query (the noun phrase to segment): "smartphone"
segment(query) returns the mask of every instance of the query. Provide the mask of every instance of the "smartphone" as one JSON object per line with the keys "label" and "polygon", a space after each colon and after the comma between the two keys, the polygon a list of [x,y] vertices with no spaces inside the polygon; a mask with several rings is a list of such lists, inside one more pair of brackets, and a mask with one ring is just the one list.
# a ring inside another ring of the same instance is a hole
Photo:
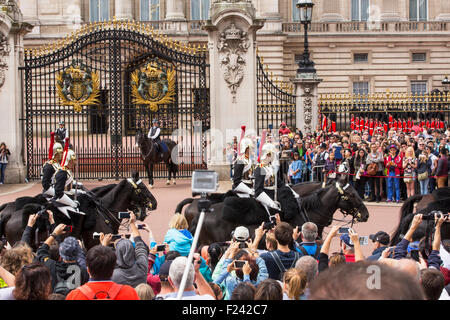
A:
{"label": "smartphone", "polygon": [[121,219],[130,218],[130,213],[128,212],[118,212],[118,218]]}
{"label": "smartphone", "polygon": [[69,225],[67,225],[63,230],[63,231],[68,232],[72,232],[73,228],[73,226]]}
{"label": "smartphone", "polygon": [[347,234],[349,233],[349,229],[351,228],[347,227],[341,227],[340,229],[339,227],[338,233],[341,234]]}
{"label": "smartphone", "polygon": [[140,229],[144,229],[145,226],[142,224],[140,225],[138,225],[137,228]]}
{"label": "smartphone", "polygon": [[410,252],[411,258],[418,262],[420,262],[420,260],[419,251],[417,250],[411,250]]}
{"label": "smartphone", "polygon": [[235,260],[234,263],[234,267],[239,269],[243,267],[246,262],[247,261],[241,260]]}
{"label": "smartphone", "polygon": [[369,240],[368,236],[361,236],[360,235],[359,240],[360,245],[368,245],[368,240]]}
{"label": "smartphone", "polygon": [[157,245],[157,252],[163,252],[165,249],[166,245],[162,244],[164,245]]}
{"label": "smartphone", "polygon": [[269,124],[268,127],[271,131],[273,128],[273,124]]}
{"label": "smartphone", "polygon": [[93,235],[93,239],[100,239],[100,233],[96,232],[94,232]]}

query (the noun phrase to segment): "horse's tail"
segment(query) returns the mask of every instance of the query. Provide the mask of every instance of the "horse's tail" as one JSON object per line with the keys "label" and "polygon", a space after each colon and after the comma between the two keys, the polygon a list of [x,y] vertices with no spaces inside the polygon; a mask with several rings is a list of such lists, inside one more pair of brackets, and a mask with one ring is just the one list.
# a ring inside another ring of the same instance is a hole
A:
{"label": "horse's tail", "polygon": [[397,243],[400,239],[400,235],[402,231],[401,229],[402,223],[405,217],[413,213],[414,209],[414,204],[422,200],[423,196],[424,195],[416,195],[409,197],[403,204],[400,210],[400,213],[398,225],[395,232],[394,233],[391,238],[391,242],[390,244],[391,246],[397,244]]}
{"label": "horse's tail", "polygon": [[183,207],[188,204],[191,204],[194,200],[194,198],[187,198],[183,200],[177,205],[177,206],[175,210],[175,214],[180,213],[181,215]]}

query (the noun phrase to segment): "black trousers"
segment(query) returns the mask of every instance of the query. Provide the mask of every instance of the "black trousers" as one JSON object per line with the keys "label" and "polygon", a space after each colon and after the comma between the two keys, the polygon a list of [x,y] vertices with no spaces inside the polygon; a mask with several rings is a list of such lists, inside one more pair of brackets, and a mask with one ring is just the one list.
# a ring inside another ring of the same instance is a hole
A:
{"label": "black trousers", "polygon": [[355,188],[358,193],[358,194],[362,200],[364,200],[365,186],[366,181],[367,183],[367,177],[363,176],[361,176],[359,180],[358,178],[355,182]]}
{"label": "black trousers", "polygon": [[373,177],[367,177],[368,183],[369,181],[370,191],[370,198],[372,199],[379,200],[381,199],[381,195],[380,180],[382,178],[378,178],[378,176],[381,176],[381,172],[377,172],[377,174]]}

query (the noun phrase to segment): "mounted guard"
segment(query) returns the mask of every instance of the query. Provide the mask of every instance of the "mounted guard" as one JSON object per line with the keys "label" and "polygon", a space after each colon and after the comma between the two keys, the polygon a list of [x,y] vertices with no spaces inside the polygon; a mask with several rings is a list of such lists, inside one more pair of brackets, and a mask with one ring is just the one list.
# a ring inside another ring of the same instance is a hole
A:
{"label": "mounted guard", "polygon": [[233,183],[232,190],[238,193],[239,197],[249,197],[250,195],[254,195],[254,191],[251,189],[254,166],[252,159],[252,155],[254,147],[254,142],[249,136],[245,137],[245,133],[246,127],[242,125],[241,130],[241,137],[240,142],[238,146],[238,154],[234,166]]}
{"label": "mounted guard", "polygon": [[78,210],[79,202],[70,198],[65,192],[66,188],[67,189],[71,190],[74,177],[73,173],[75,166],[76,161],[76,157],[75,152],[71,149],[69,149],[69,138],[65,138],[65,148],[63,156],[59,170],[55,173],[54,180],[55,180],[54,187],[55,191],[52,200],[57,208],[69,218],[70,218],[68,211],[76,212],[76,213],[84,215],[84,213]]}
{"label": "mounted guard", "polygon": [[59,127],[56,131],[56,142],[60,143],[64,149],[64,142],[66,138],[69,138],[69,133],[67,128],[65,128],[65,123],[64,121],[60,121],[59,123]]}
{"label": "mounted guard", "polygon": [[160,155],[160,157],[163,157],[163,153],[169,151],[169,150],[166,144],[161,140],[160,136],[161,130],[159,126],[160,124],[158,120],[154,119],[152,122],[152,126],[150,130],[149,129],[148,138],[150,139],[155,143],[157,147],[157,151]]}
{"label": "mounted guard", "polygon": [[280,204],[275,201],[265,192],[265,188],[273,190],[276,198],[277,190],[281,184],[278,177],[279,162],[277,158],[277,147],[272,143],[266,141],[266,133],[264,130],[260,144],[260,150],[258,160],[259,164],[255,170],[255,182],[254,186],[255,192],[255,199],[264,205],[267,209],[268,207],[281,212]]}
{"label": "mounted guard", "polygon": [[63,152],[63,148],[61,144],[57,142],[55,144],[55,132],[51,132],[51,140],[49,150],[49,157],[42,167],[42,173],[41,171],[43,189],[42,194],[48,197],[53,197],[55,193],[53,186],[53,178],[55,174],[60,168],[60,163],[62,159]]}

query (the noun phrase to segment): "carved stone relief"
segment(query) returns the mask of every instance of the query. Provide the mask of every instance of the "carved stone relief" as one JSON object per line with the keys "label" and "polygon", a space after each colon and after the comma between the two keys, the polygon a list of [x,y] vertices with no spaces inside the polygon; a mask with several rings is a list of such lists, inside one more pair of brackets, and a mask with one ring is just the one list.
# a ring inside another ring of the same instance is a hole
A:
{"label": "carved stone relief", "polygon": [[2,35],[0,35],[0,88],[4,85],[6,77],[6,72],[8,68],[8,66],[6,62],[5,64],[4,57],[9,55],[10,51],[10,48],[8,44],[8,40],[6,36]]}
{"label": "carved stone relief", "polygon": [[313,96],[311,92],[311,88],[308,86],[306,86],[303,93],[303,107],[305,128],[305,132],[312,132],[312,122],[313,114],[312,116],[313,100]]}
{"label": "carved stone relief", "polygon": [[243,56],[247,51],[250,45],[247,33],[236,27],[234,23],[230,23],[232,24],[221,32],[217,46],[220,56],[220,64],[223,70],[223,76],[231,92],[233,99],[233,103],[236,103],[236,93],[244,77],[244,67],[246,62]]}

